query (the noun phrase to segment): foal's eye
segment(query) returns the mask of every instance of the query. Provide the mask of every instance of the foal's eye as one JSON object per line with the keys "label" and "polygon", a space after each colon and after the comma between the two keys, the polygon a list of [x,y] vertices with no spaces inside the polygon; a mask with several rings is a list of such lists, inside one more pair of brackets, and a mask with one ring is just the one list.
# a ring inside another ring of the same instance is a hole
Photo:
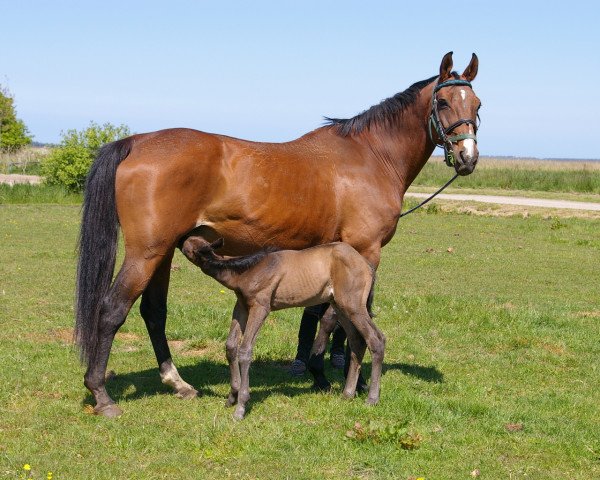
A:
{"label": "foal's eye", "polygon": [[446,100],[442,99],[439,99],[438,102],[438,108],[440,109],[444,109],[449,107],[449,106]]}

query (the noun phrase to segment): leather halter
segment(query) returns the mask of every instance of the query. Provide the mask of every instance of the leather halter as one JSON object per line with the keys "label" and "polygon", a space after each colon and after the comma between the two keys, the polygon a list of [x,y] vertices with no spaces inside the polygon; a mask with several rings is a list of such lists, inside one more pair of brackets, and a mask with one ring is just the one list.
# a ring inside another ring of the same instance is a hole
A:
{"label": "leather halter", "polygon": [[[433,91],[432,106],[432,110],[429,118],[428,127],[429,138],[435,145],[444,148],[445,157],[445,161],[448,166],[454,166],[455,160],[452,144],[465,139],[472,139],[477,143],[476,133],[478,128],[478,123],[471,119],[460,119],[447,127],[444,127],[439,118],[437,92],[442,88],[449,86],[459,86],[459,85],[471,87],[471,83],[466,80],[456,79],[453,79],[437,84]],[[457,127],[464,124],[473,125],[475,133],[458,134],[449,136]],[[435,141],[432,134],[432,125],[437,134],[438,141]],[[478,120],[480,115],[477,115]]]}

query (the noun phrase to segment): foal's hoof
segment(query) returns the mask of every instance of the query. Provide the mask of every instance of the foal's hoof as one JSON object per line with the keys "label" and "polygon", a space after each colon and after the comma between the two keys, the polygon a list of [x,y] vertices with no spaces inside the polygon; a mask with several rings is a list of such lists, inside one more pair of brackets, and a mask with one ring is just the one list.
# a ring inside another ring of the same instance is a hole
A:
{"label": "foal's hoof", "polygon": [[231,407],[234,406],[237,402],[237,396],[230,394],[227,399],[225,403],[226,408],[227,407]]}
{"label": "foal's hoof", "polygon": [[198,397],[198,392],[196,389],[192,388],[185,388],[180,390],[175,393],[175,394],[177,398],[189,400],[187,399],[193,399]]}
{"label": "foal's hoof", "polygon": [[365,402],[367,404],[365,405],[373,406],[377,404],[379,400],[379,398],[374,398],[368,397]]}
{"label": "foal's hoof", "polygon": [[239,421],[243,420],[245,415],[245,409],[241,408],[237,408],[232,415],[234,420]]}
{"label": "foal's hoof", "polygon": [[122,415],[123,411],[115,404],[110,404],[102,406],[96,406],[94,409],[94,414],[103,416],[107,418],[116,418]]}

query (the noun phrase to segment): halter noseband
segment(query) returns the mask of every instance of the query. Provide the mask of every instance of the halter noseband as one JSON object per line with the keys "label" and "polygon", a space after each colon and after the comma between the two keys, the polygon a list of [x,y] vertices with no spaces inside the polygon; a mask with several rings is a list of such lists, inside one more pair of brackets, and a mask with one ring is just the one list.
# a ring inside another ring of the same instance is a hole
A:
{"label": "halter noseband", "polygon": [[[449,126],[444,128],[439,117],[438,108],[437,92],[442,88],[449,86],[456,86],[461,85],[471,87],[471,83],[466,80],[456,79],[453,79],[437,84],[433,91],[432,106],[432,110],[429,118],[428,127],[429,138],[437,146],[444,147],[445,161],[448,166],[454,166],[455,160],[454,153],[452,149],[452,144],[459,141],[467,139],[472,139],[477,143],[476,133],[478,128],[478,123],[471,119],[460,119]],[[462,124],[473,125],[475,133],[458,134],[449,136],[449,134]],[[432,133],[432,126],[436,131],[439,141],[434,141]]]}

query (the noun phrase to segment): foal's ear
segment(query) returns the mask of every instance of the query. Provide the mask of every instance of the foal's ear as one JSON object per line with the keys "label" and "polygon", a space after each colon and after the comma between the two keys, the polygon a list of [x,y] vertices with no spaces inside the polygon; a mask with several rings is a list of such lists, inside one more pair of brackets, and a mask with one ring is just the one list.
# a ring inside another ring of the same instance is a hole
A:
{"label": "foal's ear", "polygon": [[215,241],[210,245],[213,250],[216,250],[221,248],[224,244],[224,239],[221,237]]}
{"label": "foal's ear", "polygon": [[470,63],[464,71],[462,75],[466,80],[470,82],[476,77],[478,70],[478,59],[477,55],[473,52],[472,57]]}
{"label": "foal's ear", "polygon": [[444,55],[440,67],[440,73],[438,82],[442,82],[447,79],[450,75],[452,70],[453,64],[452,56],[453,52],[451,51]]}

